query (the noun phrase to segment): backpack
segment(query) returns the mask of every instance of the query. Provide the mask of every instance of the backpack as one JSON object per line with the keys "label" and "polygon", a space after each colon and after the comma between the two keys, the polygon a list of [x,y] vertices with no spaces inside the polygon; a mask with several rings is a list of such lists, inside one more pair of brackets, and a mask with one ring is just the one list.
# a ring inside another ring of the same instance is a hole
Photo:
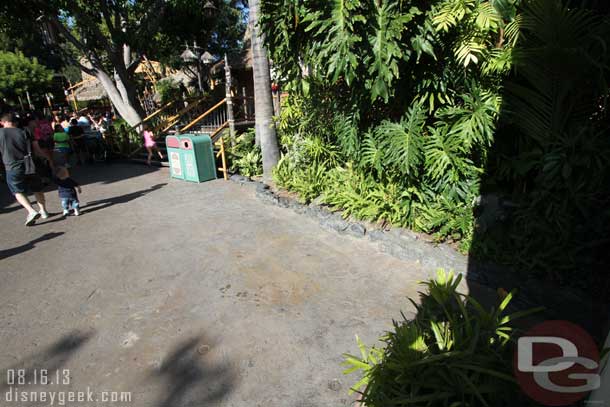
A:
{"label": "backpack", "polygon": [[36,130],[35,128],[36,137],[41,148],[46,149],[52,149],[54,144],[53,139],[53,130],[49,122],[45,120],[41,120],[37,122]]}

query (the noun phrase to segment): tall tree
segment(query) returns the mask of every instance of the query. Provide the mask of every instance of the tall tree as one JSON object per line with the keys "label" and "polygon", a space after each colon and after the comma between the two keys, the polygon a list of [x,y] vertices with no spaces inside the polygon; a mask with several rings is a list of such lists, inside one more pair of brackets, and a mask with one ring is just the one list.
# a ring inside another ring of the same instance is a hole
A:
{"label": "tall tree", "polygon": [[15,100],[16,97],[23,96],[27,91],[33,94],[40,93],[44,93],[47,89],[52,78],[52,72],[39,63],[36,58],[30,59],[19,53],[6,52],[0,51],[0,97]]}
{"label": "tall tree", "polygon": [[255,122],[257,140],[260,142],[263,159],[263,180],[270,180],[272,176],[272,171],[279,159],[279,152],[275,127],[273,120],[273,104],[271,92],[271,84],[269,62],[264,44],[263,34],[258,25],[259,5],[259,0],[249,0],[250,11],[250,27],[252,35],[253,69],[255,96],[256,124]]}
{"label": "tall tree", "polygon": [[[170,53],[180,54],[175,45],[184,41],[200,40],[199,45],[206,47],[211,44],[213,51],[224,51],[238,44],[239,32],[241,13],[230,0],[214,0],[211,14],[206,12],[199,0],[17,0],[0,5],[0,15],[11,21],[38,21],[38,25],[45,28],[47,37],[55,41],[54,48],[65,51],[67,45],[76,51],[76,58],[69,52],[63,52],[64,58],[68,58],[83,71],[96,77],[101,83],[119,114],[131,125],[139,124],[143,113],[137,95],[137,78],[135,72],[143,55],[167,61]],[[186,8],[191,12],[189,24],[184,25],[184,30],[176,31],[175,24],[169,26],[170,17],[177,13],[183,13]]]}

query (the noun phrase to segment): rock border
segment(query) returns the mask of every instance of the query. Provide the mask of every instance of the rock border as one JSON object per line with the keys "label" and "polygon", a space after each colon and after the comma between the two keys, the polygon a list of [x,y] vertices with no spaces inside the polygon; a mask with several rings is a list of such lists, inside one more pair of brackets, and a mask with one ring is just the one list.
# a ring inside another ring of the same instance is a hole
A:
{"label": "rock border", "polygon": [[[307,205],[303,204],[293,197],[274,192],[268,185],[256,181],[256,197],[265,203],[292,210],[318,222],[320,226],[328,230],[359,239],[367,239],[371,242],[376,243],[381,252],[387,253],[399,259],[414,262],[420,265],[428,277],[434,277],[438,268],[452,269],[457,273],[467,274],[468,269],[468,258],[456,251],[448,245],[431,243],[420,239],[416,233],[404,228],[393,228],[388,231],[376,228],[372,224],[351,219],[345,219],[340,211],[333,211],[327,206],[313,202]],[[232,176],[231,180],[242,183],[255,183],[242,176]]]}
{"label": "rock border", "polygon": [[234,182],[256,186],[255,196],[264,203],[289,209],[316,221],[325,229],[347,236],[359,239],[365,239],[376,244],[380,251],[402,260],[413,262],[420,265],[423,273],[422,278],[435,278],[437,269],[442,268],[463,274],[465,280],[477,283],[495,290],[500,287],[510,290],[515,288],[519,289],[519,295],[513,299],[509,310],[527,309],[540,305],[547,306],[546,318],[570,319],[586,325],[583,316],[590,314],[586,308],[582,309],[582,293],[556,286],[550,287],[535,278],[524,280],[515,280],[513,273],[505,267],[491,264],[476,263],[447,244],[429,242],[421,239],[419,235],[408,229],[396,227],[389,230],[382,230],[369,223],[350,219],[344,219],[340,211],[333,211],[327,206],[319,204],[315,201],[307,205],[300,203],[296,198],[273,191],[270,186],[263,183],[235,173],[229,179]]}

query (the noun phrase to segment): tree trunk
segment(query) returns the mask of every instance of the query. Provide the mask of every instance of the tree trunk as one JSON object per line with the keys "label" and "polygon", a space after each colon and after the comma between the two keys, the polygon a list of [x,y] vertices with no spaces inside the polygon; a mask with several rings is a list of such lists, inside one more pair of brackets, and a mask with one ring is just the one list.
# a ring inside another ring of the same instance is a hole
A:
{"label": "tree trunk", "polygon": [[250,27],[252,35],[253,69],[255,97],[255,121],[256,135],[261,147],[263,163],[263,181],[270,181],[272,177],[272,171],[279,159],[279,152],[275,126],[273,120],[273,103],[271,91],[271,83],[269,66],[269,62],[263,40],[263,33],[259,31],[258,23],[259,5],[259,0],[250,0]]}
{"label": "tree trunk", "polygon": [[[127,100],[124,99],[116,84],[107,73],[102,70],[98,69],[96,71],[96,77],[101,83],[115,108],[121,117],[126,120],[129,125],[133,126],[141,122],[142,117],[138,110],[137,102],[135,103],[127,98]],[[124,93],[127,93],[126,88]]]}

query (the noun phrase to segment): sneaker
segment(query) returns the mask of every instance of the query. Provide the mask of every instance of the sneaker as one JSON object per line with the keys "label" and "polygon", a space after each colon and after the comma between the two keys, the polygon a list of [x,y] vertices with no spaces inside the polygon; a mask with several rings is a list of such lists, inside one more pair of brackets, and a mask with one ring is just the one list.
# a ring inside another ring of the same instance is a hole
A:
{"label": "sneaker", "polygon": [[63,210],[62,215],[63,216],[65,217],[69,215],[69,210]]}
{"label": "sneaker", "polygon": [[49,213],[46,211],[41,211],[39,212],[41,219],[48,219],[49,217]]}
{"label": "sneaker", "polygon": [[29,213],[26,219],[25,226],[32,226],[35,222],[40,216],[41,215],[37,212],[31,212],[33,213]]}
{"label": "sneaker", "polygon": [[80,214],[80,212],[78,208],[75,208],[74,211],[74,216],[79,216]]}

